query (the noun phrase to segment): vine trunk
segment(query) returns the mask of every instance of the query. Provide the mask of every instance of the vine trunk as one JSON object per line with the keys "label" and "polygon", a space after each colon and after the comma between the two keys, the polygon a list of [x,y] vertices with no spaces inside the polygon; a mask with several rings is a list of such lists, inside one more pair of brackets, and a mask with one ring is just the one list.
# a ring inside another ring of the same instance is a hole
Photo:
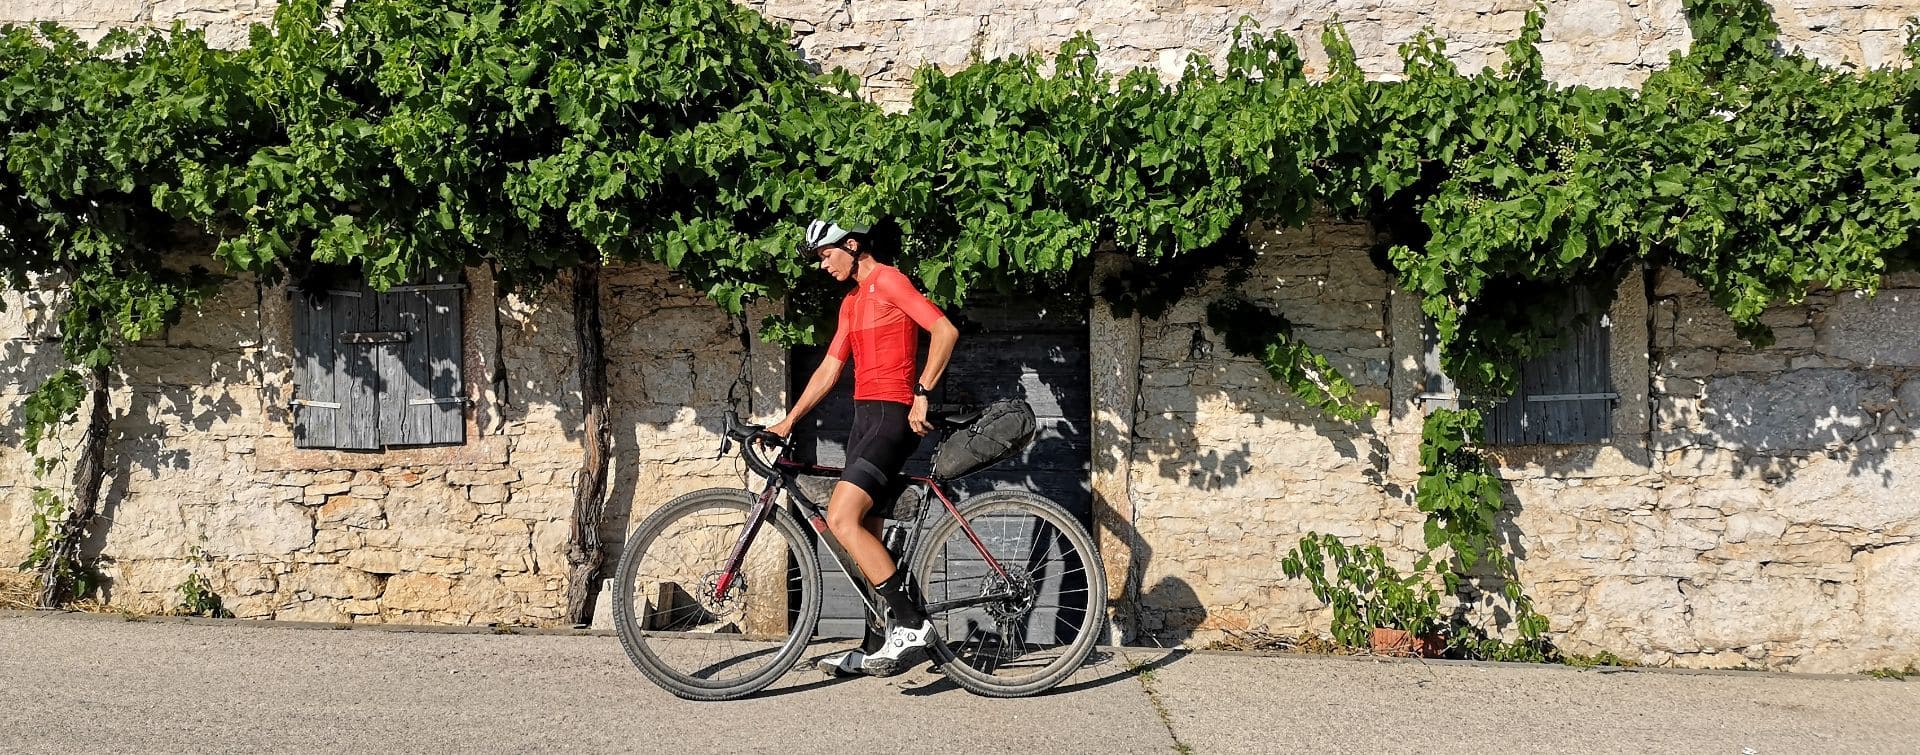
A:
{"label": "vine trunk", "polygon": [[68,582],[76,576],[76,570],[66,567],[78,564],[78,553],[82,539],[97,512],[106,470],[106,446],[112,417],[108,393],[109,368],[105,363],[93,367],[89,374],[88,394],[91,405],[76,474],[73,505],[54,533],[49,556],[42,568],[41,590],[38,601],[39,607],[52,608],[61,604],[73,587]]}
{"label": "vine trunk", "polygon": [[599,538],[599,527],[606,487],[610,438],[606,420],[608,392],[600,311],[600,263],[587,262],[573,272],[573,301],[576,318],[576,338],[580,359],[578,368],[583,406],[583,466],[577,487],[567,553],[570,570],[568,585],[567,620],[576,625],[590,621],[592,585],[602,566],[604,555]]}

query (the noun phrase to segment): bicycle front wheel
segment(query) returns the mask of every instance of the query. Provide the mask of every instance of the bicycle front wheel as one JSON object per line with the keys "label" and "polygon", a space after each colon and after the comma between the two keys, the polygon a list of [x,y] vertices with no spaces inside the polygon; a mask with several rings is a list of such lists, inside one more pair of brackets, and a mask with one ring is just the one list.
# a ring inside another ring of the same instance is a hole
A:
{"label": "bicycle front wheel", "polygon": [[[1101,636],[1106,598],[1106,577],[1090,536],[1074,518],[1057,505],[1032,494],[1000,490],[976,497],[960,508],[961,518],[972,526],[972,538],[958,519],[946,518],[929,535],[915,557],[914,576],[942,641],[930,649],[945,674],[973,693],[995,697],[1018,697],[1042,692],[1067,678],[1085,662]],[[998,572],[989,566],[987,555],[1002,568]]]}
{"label": "bicycle front wheel", "polygon": [[736,571],[727,577],[726,564],[747,526],[755,500],[744,490],[717,488],[682,495],[646,518],[629,539],[616,576],[613,599],[616,630],[629,657],[648,678],[679,697],[695,700],[731,700],[764,689],[792,667],[810,639],[819,615],[820,578],[814,549],[789,516],[775,509],[756,533]]}

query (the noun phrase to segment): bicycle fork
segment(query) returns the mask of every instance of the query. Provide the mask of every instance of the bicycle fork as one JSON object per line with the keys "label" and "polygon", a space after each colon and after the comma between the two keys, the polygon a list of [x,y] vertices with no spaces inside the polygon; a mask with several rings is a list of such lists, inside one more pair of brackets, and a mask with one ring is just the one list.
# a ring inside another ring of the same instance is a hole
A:
{"label": "bicycle fork", "polygon": [[756,501],[748,516],[745,528],[733,547],[720,576],[716,579],[712,600],[717,604],[724,602],[725,595],[736,579],[740,568],[745,558],[747,549],[774,508],[773,501],[778,489],[775,485],[769,484]]}

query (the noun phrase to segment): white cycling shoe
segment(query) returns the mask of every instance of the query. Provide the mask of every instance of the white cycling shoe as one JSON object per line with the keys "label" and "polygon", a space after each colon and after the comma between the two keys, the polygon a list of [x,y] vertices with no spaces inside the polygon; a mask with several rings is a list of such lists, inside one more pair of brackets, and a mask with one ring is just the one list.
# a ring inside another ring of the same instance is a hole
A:
{"label": "white cycling shoe", "polygon": [[824,673],[832,677],[841,677],[863,675],[867,673],[864,667],[867,654],[861,650],[851,650],[823,657],[816,662],[816,666]]}
{"label": "white cycling shoe", "polygon": [[917,659],[925,657],[925,648],[936,640],[930,620],[924,620],[918,625],[912,627],[893,625],[888,634],[883,648],[874,652],[865,654],[862,663],[863,673],[875,676],[889,676],[903,671]]}

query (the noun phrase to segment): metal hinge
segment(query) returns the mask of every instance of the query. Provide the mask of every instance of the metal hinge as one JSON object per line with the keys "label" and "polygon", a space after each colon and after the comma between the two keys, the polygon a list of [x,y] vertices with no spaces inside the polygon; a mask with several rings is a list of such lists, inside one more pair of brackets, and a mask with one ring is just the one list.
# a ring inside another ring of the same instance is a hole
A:
{"label": "metal hinge", "polygon": [[464,290],[468,287],[463,283],[440,283],[436,284],[419,284],[394,286],[388,289],[389,292],[412,292],[435,291]]}
{"label": "metal hinge", "polygon": [[[349,297],[358,298],[363,296],[363,292],[356,290],[344,290],[326,289],[325,291],[328,297]],[[288,295],[308,293],[306,289],[289,286],[286,291]]]}
{"label": "metal hinge", "polygon": [[1527,396],[1527,402],[1549,402],[1595,400],[1617,400],[1620,395],[1614,392],[1596,393],[1546,394]]}
{"label": "metal hinge", "polygon": [[351,332],[339,334],[338,341],[343,344],[366,345],[404,343],[411,339],[407,331],[367,331],[365,332]]}
{"label": "metal hinge", "polygon": [[409,400],[408,405],[415,406],[457,404],[470,407],[474,404],[470,397],[462,396],[453,397],[422,398]]}
{"label": "metal hinge", "polygon": [[288,401],[289,408],[301,406],[330,409],[339,409],[342,405],[336,402],[329,402],[301,399],[295,398]]}

